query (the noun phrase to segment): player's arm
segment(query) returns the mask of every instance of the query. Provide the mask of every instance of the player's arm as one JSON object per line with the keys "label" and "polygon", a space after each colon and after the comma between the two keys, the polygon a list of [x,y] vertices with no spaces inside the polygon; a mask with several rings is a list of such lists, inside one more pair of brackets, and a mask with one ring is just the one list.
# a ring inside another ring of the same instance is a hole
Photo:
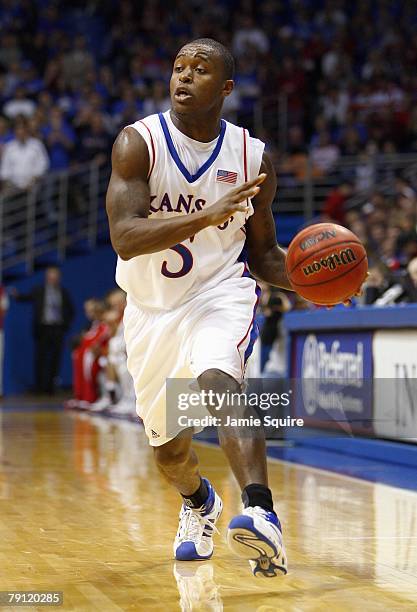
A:
{"label": "player's arm", "polygon": [[106,207],[109,221],[111,241],[114,249],[122,259],[127,260],[137,256],[165,250],[187,239],[208,226],[223,224],[235,211],[247,211],[245,202],[248,197],[254,197],[259,191],[258,185],[264,180],[264,176],[257,177],[256,179],[230,191],[226,196],[205,210],[188,215],[178,216],[171,219],[149,219],[150,201],[150,193],[147,177],[149,169],[149,155],[146,143],[134,128],[128,127],[121,131],[114,144],[112,154],[112,173],[106,197]]}
{"label": "player's arm", "polygon": [[274,219],[272,214],[271,205],[274,199],[277,187],[276,173],[268,156],[264,153],[260,171],[267,174],[258,195],[253,199],[254,213],[247,222],[247,234],[248,262],[250,270],[257,279],[278,287],[292,290],[287,277],[285,266],[286,253],[277,243]]}

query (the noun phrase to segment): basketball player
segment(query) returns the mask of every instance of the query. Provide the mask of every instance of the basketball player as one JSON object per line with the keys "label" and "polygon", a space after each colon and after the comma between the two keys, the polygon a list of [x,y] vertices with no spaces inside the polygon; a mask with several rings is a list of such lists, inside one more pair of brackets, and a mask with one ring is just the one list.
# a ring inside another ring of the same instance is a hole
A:
{"label": "basketball player", "polygon": [[[285,253],[277,245],[271,206],[276,190],[276,176],[262,142],[249,136],[247,131],[221,119],[222,102],[233,90],[234,59],[225,47],[212,39],[199,39],[185,45],[175,58],[170,85],[172,110],[147,117],[122,130],[115,142],[112,154],[112,173],[107,196],[107,207],[112,243],[118,255],[116,281],[128,293],[124,319],[129,369],[134,380],[138,413],[142,418],[158,467],[168,482],[178,490],[183,500],[174,547],[175,558],[179,560],[201,560],[210,558],[213,552],[213,533],[222,509],[222,502],[209,481],[200,476],[197,457],[191,446],[193,429],[186,429],[173,436],[166,432],[165,382],[167,378],[197,378],[201,391],[240,392],[246,363],[256,336],[254,320],[259,295],[255,280],[249,275],[247,265],[254,277],[278,287],[290,288],[285,270]],[[245,436],[240,429],[219,428],[220,443],[241,489],[244,511],[229,523],[228,543],[234,553],[249,560],[253,573],[269,577],[287,573],[280,521],[274,511],[267,475],[265,441],[261,430]],[[241,256],[246,242],[247,262]]]}

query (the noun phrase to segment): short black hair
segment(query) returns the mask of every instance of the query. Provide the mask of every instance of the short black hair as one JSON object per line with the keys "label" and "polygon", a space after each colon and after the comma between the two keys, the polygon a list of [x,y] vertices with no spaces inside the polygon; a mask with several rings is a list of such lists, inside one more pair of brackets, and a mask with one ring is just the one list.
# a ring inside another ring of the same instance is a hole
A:
{"label": "short black hair", "polygon": [[234,75],[235,67],[235,62],[232,54],[229,49],[219,42],[213,39],[209,38],[200,38],[191,41],[185,44],[182,48],[192,45],[197,44],[202,45],[208,48],[214,52],[222,58],[224,65],[225,78],[228,80],[233,79]]}

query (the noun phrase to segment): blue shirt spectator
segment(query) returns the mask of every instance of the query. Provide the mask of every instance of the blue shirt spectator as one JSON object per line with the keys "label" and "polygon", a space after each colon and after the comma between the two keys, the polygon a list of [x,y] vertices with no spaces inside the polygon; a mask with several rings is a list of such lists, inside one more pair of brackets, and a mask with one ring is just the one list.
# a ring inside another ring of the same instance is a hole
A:
{"label": "blue shirt spectator", "polygon": [[76,139],[74,130],[64,120],[62,111],[58,107],[54,107],[51,112],[50,120],[47,126],[43,128],[42,133],[49,153],[51,170],[62,170],[69,167],[71,159],[71,153],[74,147]]}

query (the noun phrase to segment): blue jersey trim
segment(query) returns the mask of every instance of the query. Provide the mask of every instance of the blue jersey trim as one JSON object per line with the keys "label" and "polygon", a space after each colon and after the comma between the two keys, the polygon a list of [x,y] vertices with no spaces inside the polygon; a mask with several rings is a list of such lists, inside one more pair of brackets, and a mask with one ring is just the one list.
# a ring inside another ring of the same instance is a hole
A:
{"label": "blue jersey trim", "polygon": [[170,154],[178,168],[188,182],[192,183],[199,179],[212,165],[219,155],[224,139],[226,128],[226,123],[222,118],[220,132],[217,143],[212,153],[208,159],[199,169],[196,174],[192,175],[189,172],[182,162],[176,150],[171,137],[165,118],[161,112],[158,115]]}

